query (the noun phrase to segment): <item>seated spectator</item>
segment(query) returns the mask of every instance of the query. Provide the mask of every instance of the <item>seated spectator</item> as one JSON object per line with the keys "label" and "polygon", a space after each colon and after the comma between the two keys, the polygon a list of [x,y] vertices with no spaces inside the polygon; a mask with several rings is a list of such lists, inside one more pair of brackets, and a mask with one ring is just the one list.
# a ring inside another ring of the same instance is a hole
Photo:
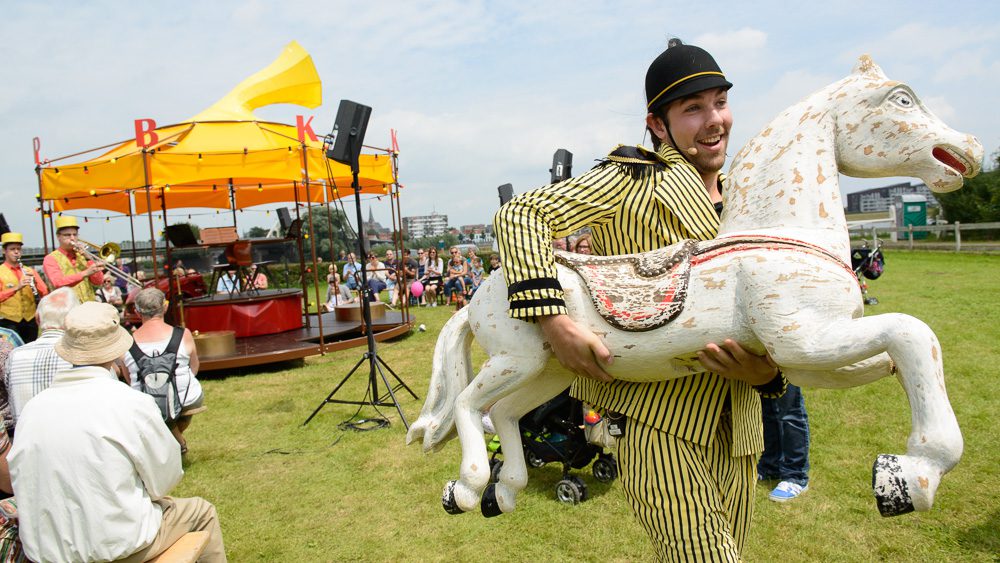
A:
{"label": "seated spectator", "polygon": [[368,262],[366,268],[366,272],[369,288],[371,292],[371,301],[376,302],[380,300],[380,292],[387,288],[385,265],[380,261],[374,253],[368,254]]}
{"label": "seated spectator", "polygon": [[385,270],[385,275],[386,289],[389,293],[388,298],[390,305],[395,306],[398,302],[398,291],[397,276],[398,264],[393,250],[389,249],[386,253],[383,263]]}
{"label": "seated spectator", "polygon": [[116,277],[109,275],[105,275],[102,286],[95,293],[98,301],[110,304],[120,311],[124,305],[121,291],[115,283]]}
{"label": "seated spectator", "polygon": [[[15,515],[8,516],[11,508],[16,508],[15,498],[8,498],[2,502],[10,506],[4,506],[0,513],[0,555],[3,561],[14,562],[26,561],[18,534],[18,523]],[[0,498],[10,497],[13,491],[7,459],[11,445],[11,441],[1,421],[0,423]]]}
{"label": "seated spectator", "polygon": [[3,437],[7,436],[6,429],[7,425],[12,418],[10,410],[8,394],[6,389],[7,373],[8,366],[7,361],[10,353],[16,346],[9,340],[5,338],[0,338],[0,378],[3,382],[0,386],[0,423],[4,423]]}
{"label": "seated spectator", "polygon": [[357,259],[355,253],[350,252],[347,257],[347,261],[344,265],[341,275],[342,282],[346,285],[349,290],[354,291],[360,290],[360,272],[362,268],[362,264]]}
{"label": "seated spectator", "polygon": [[67,316],[65,333],[55,347],[56,353],[74,367],[58,372],[51,386],[34,397],[22,414],[9,459],[11,477],[18,504],[19,532],[26,556],[35,561],[146,561],[162,552],[188,531],[208,531],[209,542],[199,561],[218,562],[227,561],[215,506],[200,498],[174,498],[166,496],[183,476],[180,453],[151,398],[117,382],[109,367],[129,349],[133,339],[121,325],[116,310],[104,303],[88,302],[73,309]]}
{"label": "seated spectator", "polygon": [[436,299],[443,283],[443,275],[444,267],[443,260],[438,257],[438,252],[436,248],[430,247],[427,252],[427,262],[424,276],[420,279],[424,287],[424,302],[434,308],[437,303]]}
{"label": "seated spectator", "polygon": [[251,286],[256,289],[261,290],[268,288],[268,280],[266,275],[262,272],[258,271],[258,267],[257,264],[251,264],[249,278],[251,281]]}
{"label": "seated spectator", "polygon": [[592,254],[591,247],[591,235],[589,234],[584,234],[577,238],[573,244],[572,252],[588,255]]}
{"label": "seated spectator", "polygon": [[137,270],[139,271],[136,271],[135,276],[136,280],[142,282],[146,281],[146,276],[145,271],[141,270]]}
{"label": "seated spectator", "polygon": [[[419,268],[418,262],[412,258],[410,249],[404,248],[402,252],[402,258],[400,262],[400,267],[402,270],[402,298],[409,306],[411,292],[410,285],[417,279]],[[397,304],[397,300],[394,300],[390,303],[394,306]]]}
{"label": "seated spectator", "polygon": [[485,273],[481,259],[478,256],[473,259],[471,268],[470,269],[470,274],[472,285],[470,289],[470,294],[474,294],[475,292],[483,282]]}
{"label": "seated spectator", "polygon": [[178,277],[182,277],[186,274],[186,269],[182,261],[183,260],[177,260],[174,267],[172,271],[173,276]]}
{"label": "seated spectator", "polygon": [[80,303],[70,287],[55,289],[38,303],[37,316],[41,333],[38,339],[33,342],[12,350],[8,356],[5,372],[4,385],[10,409],[10,419],[6,420],[8,432],[14,432],[20,416],[27,402],[38,393],[49,387],[58,371],[71,368],[70,364],[56,354],[54,346],[62,338],[67,314]]}
{"label": "seated spectator", "polygon": [[454,296],[458,309],[464,305],[466,289],[465,279],[468,275],[468,265],[457,248],[453,247],[450,250],[451,258],[448,264],[444,288],[444,294],[450,302]]}
{"label": "seated spectator", "polygon": [[[179,417],[167,424],[179,444],[182,455],[187,452],[187,443],[182,433],[190,426],[193,415],[205,411],[202,387],[196,377],[200,364],[192,334],[185,328],[184,333],[177,355],[177,367],[175,373],[176,388],[182,405]],[[132,335],[135,342],[143,353],[149,356],[160,354],[168,347],[174,328],[163,320],[168,306],[163,292],[155,288],[145,288],[136,294],[135,307],[142,320],[142,324]],[[125,363],[131,376],[132,387],[137,390],[141,390],[138,375],[138,367],[131,354],[125,354]]]}
{"label": "seated spectator", "polygon": [[495,271],[501,269],[500,257],[496,254],[491,255],[489,260],[490,262],[488,270],[488,274],[492,274]]}
{"label": "seated spectator", "polygon": [[227,270],[225,274],[219,277],[217,284],[216,292],[219,294],[232,294],[240,291],[239,279],[237,278],[235,270]]}

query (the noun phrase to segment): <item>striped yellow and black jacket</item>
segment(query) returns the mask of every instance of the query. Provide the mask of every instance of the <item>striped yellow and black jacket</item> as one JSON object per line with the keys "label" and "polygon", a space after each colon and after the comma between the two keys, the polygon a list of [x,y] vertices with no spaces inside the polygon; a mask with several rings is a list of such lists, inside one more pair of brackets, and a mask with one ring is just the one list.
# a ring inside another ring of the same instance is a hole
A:
{"label": "striped yellow and black jacket", "polygon": [[[718,216],[698,172],[674,149],[664,143],[657,153],[640,147],[619,146],[588,173],[519,195],[501,208],[494,220],[505,278],[509,287],[511,317],[525,319],[566,312],[556,274],[551,243],[553,237],[564,237],[584,227],[591,227],[594,254],[611,255],[649,251],[687,239],[709,240],[717,234]],[[624,415],[675,436],[702,445],[710,444],[724,406],[732,408],[733,434],[733,456],[746,455],[763,451],[760,399],[757,392],[747,383],[727,380],[709,372],[659,383],[633,383],[617,381],[605,384],[584,378],[577,380],[573,393],[580,399]]]}

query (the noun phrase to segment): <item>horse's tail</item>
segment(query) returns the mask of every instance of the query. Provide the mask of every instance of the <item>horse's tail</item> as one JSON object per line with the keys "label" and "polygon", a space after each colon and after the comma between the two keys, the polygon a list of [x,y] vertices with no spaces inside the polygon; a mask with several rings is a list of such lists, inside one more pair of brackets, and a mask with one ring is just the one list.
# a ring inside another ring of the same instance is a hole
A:
{"label": "horse's tail", "polygon": [[437,340],[433,357],[432,371],[430,383],[425,402],[419,417],[411,426],[407,434],[407,445],[423,437],[423,451],[437,450],[456,435],[454,417],[454,406],[459,393],[467,387],[472,378],[471,359],[470,353],[472,337],[469,321],[469,307],[463,307],[444,326]]}

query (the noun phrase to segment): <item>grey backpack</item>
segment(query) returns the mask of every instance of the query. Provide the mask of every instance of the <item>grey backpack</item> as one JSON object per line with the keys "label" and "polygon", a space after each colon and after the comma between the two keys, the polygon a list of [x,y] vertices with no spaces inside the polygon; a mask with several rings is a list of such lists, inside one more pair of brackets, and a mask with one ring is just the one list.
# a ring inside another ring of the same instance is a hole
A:
{"label": "grey backpack", "polygon": [[177,419],[182,407],[176,384],[175,372],[177,367],[177,355],[184,332],[181,327],[174,327],[170,340],[166,348],[158,354],[150,356],[145,354],[135,342],[129,351],[138,368],[137,376],[140,388],[145,393],[153,397],[164,421],[171,421]]}

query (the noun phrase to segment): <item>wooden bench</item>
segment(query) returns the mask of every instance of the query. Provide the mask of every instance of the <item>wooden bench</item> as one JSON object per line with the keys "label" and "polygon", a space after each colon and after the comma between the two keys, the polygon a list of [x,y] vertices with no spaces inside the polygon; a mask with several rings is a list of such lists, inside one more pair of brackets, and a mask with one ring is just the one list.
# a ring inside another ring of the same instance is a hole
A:
{"label": "wooden bench", "polygon": [[202,553],[207,545],[209,538],[209,533],[204,531],[197,531],[195,532],[188,532],[168,548],[168,549],[149,561],[157,563],[195,563]]}

